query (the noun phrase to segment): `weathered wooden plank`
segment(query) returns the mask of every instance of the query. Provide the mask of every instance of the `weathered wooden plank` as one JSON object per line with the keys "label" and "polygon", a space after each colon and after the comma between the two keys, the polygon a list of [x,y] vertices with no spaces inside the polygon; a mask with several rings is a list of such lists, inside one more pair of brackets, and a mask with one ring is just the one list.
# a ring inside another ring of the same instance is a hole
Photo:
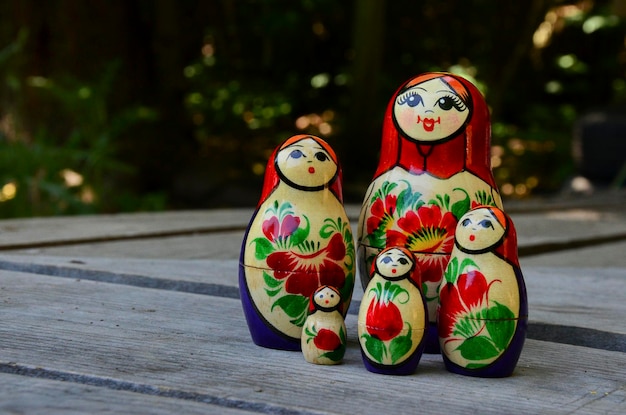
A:
{"label": "weathered wooden plank", "polygon": [[251,208],[201,211],[184,211],[149,213],[134,213],[109,215],[14,219],[0,221],[0,249],[14,249],[51,246],[62,244],[97,242],[113,240],[186,235],[245,229],[253,211]]}
{"label": "weathered wooden plank", "polygon": [[[0,269],[15,270],[80,279],[88,279],[105,282],[216,295],[233,298],[238,295],[238,262],[231,260],[174,260],[90,258],[41,257],[1,254],[0,259]],[[622,334],[626,334],[626,305],[625,298],[626,268],[581,268],[533,267],[523,267],[528,294],[531,323],[578,327]],[[362,289],[357,282],[353,297],[358,302],[362,297]]]}
{"label": "weathered wooden plank", "polygon": [[559,251],[521,257],[520,260],[522,267],[559,267],[582,268],[622,268],[626,279],[626,241],[617,242],[602,244],[580,248],[573,248]]}
{"label": "weathered wooden plank", "polygon": [[[52,415],[93,414],[102,413],[167,415],[184,413],[192,415],[219,414],[233,415],[250,414],[249,410],[211,403],[207,396],[198,395],[178,396],[168,396],[167,390],[148,390],[141,392],[133,392],[129,390],[121,390],[114,384],[110,387],[68,380],[53,380],[29,376],[0,373],[0,413],[5,414]],[[78,381],[79,376],[74,375]]]}
{"label": "weathered wooden plank", "polygon": [[[34,254],[65,255],[170,258],[237,258],[244,231],[254,209],[234,209],[230,210],[194,211],[88,216],[10,220],[0,221],[0,250]],[[609,211],[598,209],[572,209],[568,210],[511,214],[518,232],[518,242],[521,256],[549,250],[556,250],[595,244],[601,242],[626,240],[626,212],[617,209]],[[349,210],[353,216],[359,210],[353,206]]]}
{"label": "weathered wooden plank", "polygon": [[21,370],[32,373],[79,374],[90,379],[103,379],[110,385],[137,385],[138,390],[174,390],[182,394],[202,394],[222,401],[245,402],[250,405],[269,405],[275,412],[300,411],[311,413],[353,413],[355,409],[364,414],[427,412],[474,413],[622,413],[626,411],[625,388],[626,353],[528,340],[514,377],[504,379],[474,379],[446,373],[439,356],[425,355],[415,375],[407,377],[385,377],[368,373],[362,365],[356,342],[356,317],[348,315],[349,346],[344,364],[336,367],[318,366],[306,363],[300,354],[259,348],[251,343],[238,300],[88,281],[2,271],[0,275],[0,304],[2,308],[0,372],[17,373]]}

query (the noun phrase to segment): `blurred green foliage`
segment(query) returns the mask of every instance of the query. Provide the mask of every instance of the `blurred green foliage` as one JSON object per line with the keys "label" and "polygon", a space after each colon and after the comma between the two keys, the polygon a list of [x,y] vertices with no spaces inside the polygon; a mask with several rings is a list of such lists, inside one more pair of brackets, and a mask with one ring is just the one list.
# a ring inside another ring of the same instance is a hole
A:
{"label": "blurred green foliage", "polygon": [[0,217],[247,205],[255,204],[260,189],[265,162],[276,145],[291,135],[304,132],[322,136],[335,148],[343,165],[346,200],[358,204],[376,166],[383,112],[393,91],[406,79],[425,70],[447,70],[467,76],[483,91],[492,109],[493,167],[500,188],[506,197],[525,197],[558,191],[576,171],[572,155],[572,126],[587,110],[626,104],[626,9],[620,2],[607,0],[502,2],[497,0],[395,2],[310,0],[126,2],[55,0],[42,4],[32,0],[0,5],[0,199]]}

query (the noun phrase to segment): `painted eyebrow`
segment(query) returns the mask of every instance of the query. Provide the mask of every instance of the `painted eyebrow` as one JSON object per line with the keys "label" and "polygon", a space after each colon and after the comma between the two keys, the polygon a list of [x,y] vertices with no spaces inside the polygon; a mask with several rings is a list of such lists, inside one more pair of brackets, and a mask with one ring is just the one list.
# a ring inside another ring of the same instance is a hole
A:
{"label": "painted eyebrow", "polygon": [[440,93],[440,92],[444,93],[453,93],[453,94],[458,96],[458,94],[457,94],[451,89],[448,89],[444,90],[438,90],[435,92]]}

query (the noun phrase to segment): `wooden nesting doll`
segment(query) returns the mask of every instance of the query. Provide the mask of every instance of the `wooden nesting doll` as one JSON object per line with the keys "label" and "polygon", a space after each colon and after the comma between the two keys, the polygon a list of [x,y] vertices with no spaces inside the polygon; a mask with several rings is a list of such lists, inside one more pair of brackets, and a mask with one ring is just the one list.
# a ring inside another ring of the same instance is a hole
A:
{"label": "wooden nesting doll", "polygon": [[364,198],[358,226],[358,259],[362,285],[367,286],[370,267],[374,257],[384,248],[390,246],[405,246],[416,255],[417,267],[421,269],[422,287],[428,305],[431,336],[426,347],[426,353],[439,353],[439,348],[436,339],[436,314],[439,286],[454,244],[454,232],[458,219],[472,207],[479,204],[501,206],[501,201],[491,169],[490,158],[490,125],[488,108],[482,95],[474,85],[462,77],[447,73],[425,73],[412,78],[399,88],[389,102],[384,120],[379,165]]}
{"label": "wooden nesting doll", "polygon": [[482,206],[471,210],[462,217],[456,229],[454,247],[439,294],[438,327],[439,339],[446,368],[452,372],[466,375],[484,377],[504,377],[512,374],[521,352],[526,334],[528,313],[526,289],[518,260],[516,231],[510,218],[499,209],[491,206]]}
{"label": "wooden nesting doll", "polygon": [[260,346],[289,350],[300,350],[301,331],[308,313],[309,299],[318,287],[325,285],[336,287],[341,294],[343,310],[348,310],[355,279],[355,254],[351,228],[342,203],[341,172],[336,155],[329,145],[320,138],[309,135],[298,135],[288,139],[274,151],[267,165],[261,199],[244,236],[240,257],[239,282],[242,304],[253,341]]}
{"label": "wooden nesting doll", "polygon": [[301,348],[306,361],[314,364],[331,365],[341,363],[346,349],[346,329],[344,317],[341,311],[342,303],[340,292],[336,288],[328,286],[322,286],[315,291],[311,298],[309,314],[304,324],[301,340]]}
{"label": "wooden nesting doll", "polygon": [[365,367],[371,372],[395,375],[406,375],[414,373],[424,349],[427,323],[427,311],[425,301],[419,287],[419,271],[416,267],[415,259],[411,251],[403,247],[390,247],[380,252],[373,263],[372,277],[366,288],[360,307],[358,317],[358,338]]}

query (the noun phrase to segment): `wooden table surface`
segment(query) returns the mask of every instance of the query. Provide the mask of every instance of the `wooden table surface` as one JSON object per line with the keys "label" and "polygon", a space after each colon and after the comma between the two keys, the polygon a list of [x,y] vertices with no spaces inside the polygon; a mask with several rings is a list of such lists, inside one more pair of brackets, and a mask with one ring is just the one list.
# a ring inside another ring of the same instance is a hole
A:
{"label": "wooden table surface", "polygon": [[[598,197],[563,199],[505,205],[518,230],[520,259],[528,291],[530,317],[528,338],[513,377],[502,379],[471,378],[447,373],[439,355],[424,355],[415,374],[407,377],[382,376],[367,372],[362,363],[356,337],[356,306],[363,293],[358,283],[347,319],[348,349],[342,366],[320,366],[306,363],[301,353],[265,349],[252,344],[238,297],[237,268],[241,241],[253,208],[10,220],[0,220],[0,414],[29,414],[136,413],[147,414],[366,414],[471,413],[626,414],[626,192],[614,192]],[[350,218],[356,222],[359,206],[347,206]]]}

